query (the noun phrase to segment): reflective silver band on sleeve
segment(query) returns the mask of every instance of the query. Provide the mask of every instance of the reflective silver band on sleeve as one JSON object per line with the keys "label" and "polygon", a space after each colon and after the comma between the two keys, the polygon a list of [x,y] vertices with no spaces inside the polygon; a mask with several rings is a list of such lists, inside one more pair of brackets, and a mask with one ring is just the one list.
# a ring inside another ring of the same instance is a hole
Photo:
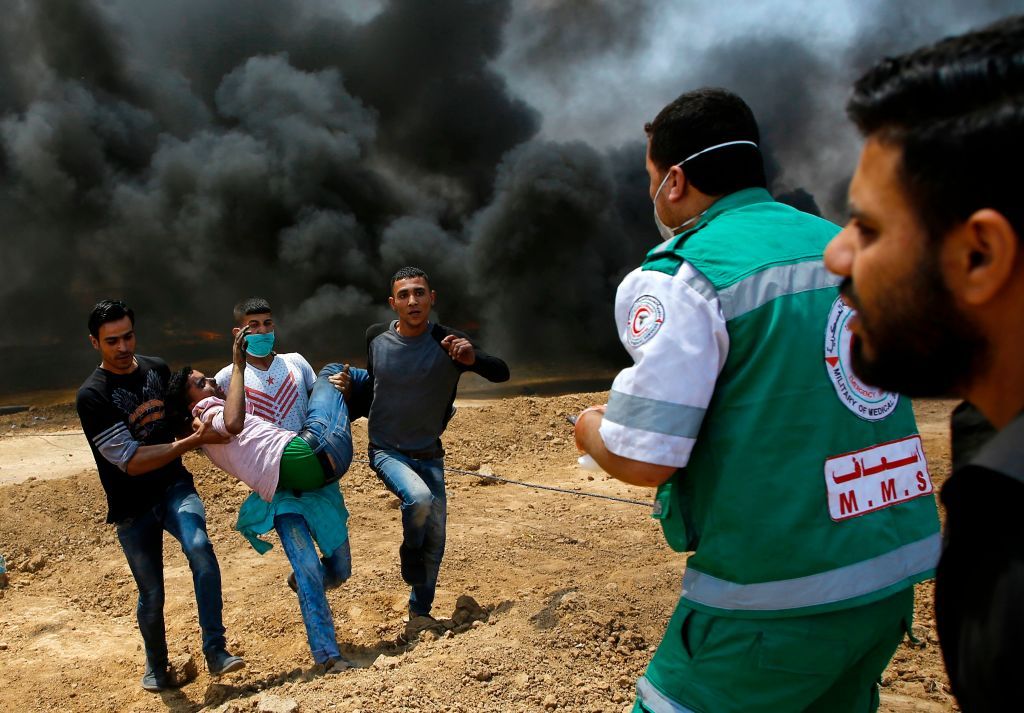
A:
{"label": "reflective silver band on sleeve", "polygon": [[941,534],[936,534],[903,546],[879,556],[839,568],[799,578],[758,583],[742,584],[720,579],[687,566],[683,578],[683,597],[690,601],[719,609],[751,611],[780,611],[829,604],[869,594],[912,579],[935,568],[941,551]]}
{"label": "reflective silver band on sleeve", "polygon": [[650,681],[644,676],[637,681],[637,696],[644,709],[656,713],[697,713],[691,709],[670,699],[656,689]]}
{"label": "reflective silver band on sleeve", "polygon": [[690,263],[688,273],[683,280],[687,285],[709,302],[712,301],[718,297],[718,292],[709,279],[701,273]]}
{"label": "reflective silver band on sleeve", "polygon": [[604,418],[612,422],[629,428],[679,437],[696,438],[707,409],[627,394],[613,389],[610,393],[606,412]]}
{"label": "reflective silver band on sleeve", "polygon": [[768,303],[776,298],[808,291],[838,286],[842,278],[829,272],[820,260],[815,260],[771,267],[758,272],[743,280],[717,291],[725,320],[732,320]]}

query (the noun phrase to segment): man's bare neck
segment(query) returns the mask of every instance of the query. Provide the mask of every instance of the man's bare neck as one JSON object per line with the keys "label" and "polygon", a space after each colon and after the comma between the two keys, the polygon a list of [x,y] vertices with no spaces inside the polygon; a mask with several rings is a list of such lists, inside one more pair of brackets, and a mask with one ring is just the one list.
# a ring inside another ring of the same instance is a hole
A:
{"label": "man's bare neck", "polygon": [[425,321],[421,324],[417,326],[406,325],[400,319],[396,325],[396,330],[401,336],[409,338],[419,336],[425,333],[429,326],[429,321]]}
{"label": "man's bare neck", "polygon": [[271,354],[265,357],[257,357],[246,354],[246,363],[261,371],[268,371],[276,357],[276,352],[272,352]]}
{"label": "man's bare neck", "polygon": [[132,373],[138,369],[139,365],[137,359],[133,358],[130,368],[123,370],[105,361],[101,361],[100,368],[111,373],[121,375],[127,375]]}
{"label": "man's bare neck", "polygon": [[984,372],[974,380],[962,395],[981,411],[986,418],[998,429],[1002,429],[1017,417],[1024,409],[1024,361],[1020,360],[1019,351],[1016,347],[1018,340],[1009,340],[993,345],[990,354],[990,360],[985,366]]}
{"label": "man's bare neck", "polygon": [[[1024,393],[1019,388],[1015,389],[1005,379],[998,382],[983,384],[971,389],[965,396],[973,405],[977,407],[989,422],[999,430],[1005,427],[1024,411]],[[1018,379],[1017,387],[1024,385],[1024,379]]]}

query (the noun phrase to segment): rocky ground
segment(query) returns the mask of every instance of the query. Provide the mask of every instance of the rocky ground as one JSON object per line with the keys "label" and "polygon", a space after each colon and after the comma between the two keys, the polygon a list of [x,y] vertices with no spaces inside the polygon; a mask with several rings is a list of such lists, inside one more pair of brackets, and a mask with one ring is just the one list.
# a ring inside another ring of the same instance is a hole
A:
{"label": "rocky ground", "polygon": [[[342,483],[349,510],[355,575],[342,587],[329,593],[341,649],[360,667],[325,677],[312,667],[295,595],[285,585],[289,567],[279,546],[261,558],[231,526],[247,490],[196,453],[185,457],[207,509],[209,528],[224,575],[224,618],[232,651],[245,656],[246,668],[215,681],[200,664],[197,676],[181,688],[159,694],[145,693],[139,685],[144,659],[134,617],[135,587],[111,526],[104,525],[105,501],[94,469],[72,460],[75,438],[50,435],[78,430],[73,406],[58,404],[0,418],[0,475],[17,465],[12,449],[45,438],[59,453],[38,475],[0,480],[0,549],[11,571],[0,587],[0,710],[11,711],[444,711],[629,711],[635,680],[646,665],[676,601],[685,557],[667,549],[647,507],[483,481],[467,474],[450,474],[448,544],[434,613],[441,623],[416,634],[404,620],[407,591],[398,574],[399,515],[396,502],[364,464],[356,464]],[[448,466],[590,493],[644,500],[651,494],[578,469],[566,414],[605,399],[604,393],[462,402],[446,438]],[[917,644],[903,643],[883,678],[883,711],[955,711],[935,635],[931,583],[918,586]],[[191,576],[181,551],[169,536],[165,538],[166,618],[170,652],[185,673],[202,659]],[[916,407],[936,486],[948,477],[948,402],[923,402]],[[365,422],[356,425],[357,453],[365,453]]]}

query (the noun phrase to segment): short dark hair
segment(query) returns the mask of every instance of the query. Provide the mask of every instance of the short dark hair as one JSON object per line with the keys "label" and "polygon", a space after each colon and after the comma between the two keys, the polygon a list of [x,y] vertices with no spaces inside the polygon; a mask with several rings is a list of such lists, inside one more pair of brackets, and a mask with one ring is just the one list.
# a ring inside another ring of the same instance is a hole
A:
{"label": "short dark hair", "polygon": [[240,323],[244,322],[247,316],[255,314],[266,314],[273,313],[269,301],[261,297],[250,297],[239,301],[233,308],[233,316],[236,323]]}
{"label": "short dark hair", "polygon": [[165,420],[172,432],[176,435],[181,435],[191,430],[191,413],[188,395],[189,380],[193,370],[189,364],[170,374],[167,386],[164,392],[164,397]]}
{"label": "short dark hair", "polygon": [[429,289],[429,276],[422,270],[413,266],[407,266],[398,270],[392,277],[390,283],[390,288],[389,293],[393,293],[394,284],[400,280],[421,277],[427,284]]}
{"label": "short dark hair", "polygon": [[[749,106],[738,95],[721,88],[706,87],[684,93],[660,111],[653,121],[646,124],[644,128],[649,140],[650,159],[659,168],[666,169],[709,147],[732,141],[749,141],[759,145],[760,137],[756,120]],[[746,144],[736,144],[703,154],[688,161],[684,169],[687,180],[703,193],[713,196],[726,195],[748,187],[766,187],[767,183],[761,153],[757,147]]]}
{"label": "short dark hair", "polygon": [[119,320],[127,316],[134,328],[135,320],[134,311],[121,300],[103,299],[95,304],[88,318],[88,326],[89,332],[94,338],[98,338],[100,327],[106,323]]}
{"label": "short dark hair", "polygon": [[901,179],[911,202],[932,239],[937,240],[982,207],[997,210],[1010,222],[1020,238],[1024,233],[1024,203],[1021,199],[1019,176],[1024,160],[1024,15],[1018,15],[963,35],[948,38],[898,57],[884,59],[856,81],[846,112],[864,135],[902,149]]}

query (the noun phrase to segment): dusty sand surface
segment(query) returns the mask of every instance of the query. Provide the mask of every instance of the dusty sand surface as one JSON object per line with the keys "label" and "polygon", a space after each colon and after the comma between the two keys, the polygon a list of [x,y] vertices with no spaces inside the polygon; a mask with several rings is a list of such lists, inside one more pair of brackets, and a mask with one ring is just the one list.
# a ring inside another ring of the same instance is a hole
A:
{"label": "dusty sand surface", "polygon": [[[224,617],[231,650],[245,656],[247,668],[216,681],[201,666],[198,677],[180,689],[150,695],[138,686],[145,658],[134,618],[136,589],[112,528],[104,524],[105,500],[89,456],[66,444],[85,441],[65,434],[80,428],[72,405],[50,405],[0,419],[0,499],[0,549],[11,569],[9,586],[0,590],[0,711],[246,711],[288,709],[292,700],[300,711],[628,711],[636,677],[644,670],[677,599],[685,557],[669,550],[646,507],[506,485],[485,485],[471,476],[450,473],[448,543],[434,611],[443,627],[407,637],[404,618],[407,590],[398,573],[399,515],[396,502],[364,464],[356,464],[342,482],[351,517],[354,575],[344,586],[329,593],[341,648],[360,668],[325,677],[313,670],[295,596],[284,584],[289,568],[279,545],[261,558],[231,526],[247,490],[196,453],[185,457],[207,509],[209,528],[224,576]],[[579,491],[646,500],[652,493],[579,470],[565,414],[604,400],[605,393],[463,402],[447,433],[448,465]],[[916,630],[920,644],[902,644],[883,678],[883,711],[953,711],[935,634],[931,583],[918,586]],[[166,618],[170,656],[190,655],[201,664],[201,648],[190,572],[176,542],[165,536]],[[936,486],[949,476],[948,401],[918,403],[916,409]],[[365,453],[365,420],[355,426],[358,456]]]}

